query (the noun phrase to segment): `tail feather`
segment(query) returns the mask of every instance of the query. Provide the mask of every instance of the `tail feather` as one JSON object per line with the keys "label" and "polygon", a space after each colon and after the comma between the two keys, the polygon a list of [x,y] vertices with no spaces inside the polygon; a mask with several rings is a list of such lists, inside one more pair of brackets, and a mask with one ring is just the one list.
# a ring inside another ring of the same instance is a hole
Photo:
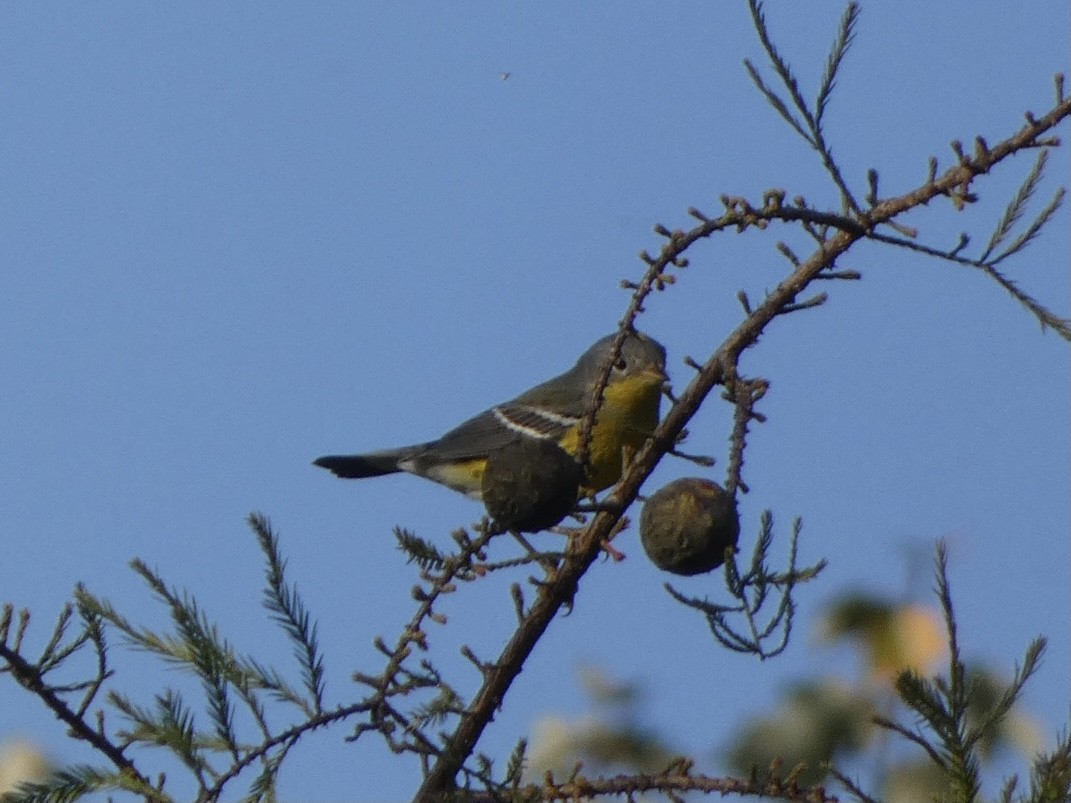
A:
{"label": "tail feather", "polygon": [[399,461],[410,455],[411,450],[405,449],[354,455],[333,455],[320,457],[313,462],[314,465],[327,469],[340,478],[362,478],[380,476],[398,472],[403,470],[399,465]]}

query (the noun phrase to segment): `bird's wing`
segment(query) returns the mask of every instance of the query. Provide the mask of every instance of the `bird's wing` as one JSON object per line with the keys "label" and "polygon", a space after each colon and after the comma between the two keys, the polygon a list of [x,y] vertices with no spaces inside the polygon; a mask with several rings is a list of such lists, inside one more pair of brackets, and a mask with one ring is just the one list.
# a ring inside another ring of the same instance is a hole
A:
{"label": "bird's wing", "polygon": [[579,418],[568,414],[553,413],[516,402],[509,402],[492,408],[469,420],[447,433],[439,440],[429,444],[416,458],[422,463],[446,462],[470,459],[485,456],[492,451],[521,438],[543,438],[556,441],[579,422]]}

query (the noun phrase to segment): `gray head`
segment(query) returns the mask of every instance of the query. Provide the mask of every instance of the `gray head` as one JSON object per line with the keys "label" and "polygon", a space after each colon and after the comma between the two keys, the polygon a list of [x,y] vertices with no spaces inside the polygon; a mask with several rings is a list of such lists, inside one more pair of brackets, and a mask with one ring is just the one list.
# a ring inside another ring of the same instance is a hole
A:
{"label": "gray head", "polygon": [[[642,374],[649,374],[665,378],[666,351],[662,345],[645,334],[637,331],[631,331],[626,335],[617,358],[611,370],[610,382]],[[601,339],[591,346],[579,359],[573,370],[596,376],[604,368],[612,353],[612,348],[617,332]]]}

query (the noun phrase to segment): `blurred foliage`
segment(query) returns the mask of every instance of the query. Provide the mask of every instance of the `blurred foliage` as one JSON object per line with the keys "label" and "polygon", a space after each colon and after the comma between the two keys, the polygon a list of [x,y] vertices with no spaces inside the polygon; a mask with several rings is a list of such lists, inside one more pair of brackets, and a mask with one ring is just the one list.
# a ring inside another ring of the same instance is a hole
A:
{"label": "blurred foliage", "polygon": [[873,701],[856,687],[833,679],[824,678],[803,681],[787,690],[772,713],[755,718],[733,737],[725,760],[734,771],[749,773],[753,767],[767,767],[776,759],[783,759],[786,767],[804,763],[807,768],[800,777],[801,784],[812,785],[822,782],[827,774],[821,765],[833,758],[862,751],[871,740],[875,727],[872,722],[877,710]]}
{"label": "blurred foliage", "polygon": [[663,770],[678,753],[654,729],[642,724],[645,692],[639,683],[617,681],[599,669],[589,667],[580,670],[578,678],[596,710],[590,715],[573,721],[556,715],[548,715],[537,721],[528,758],[529,779],[536,782],[548,769],[557,775],[568,776],[579,762],[589,771],[618,771],[655,772]]}
{"label": "blurred foliage", "polygon": [[42,752],[30,742],[22,739],[14,739],[0,744],[0,797],[15,789],[16,785],[25,781],[39,781],[44,779],[50,769],[48,763]]}
{"label": "blurred foliage", "polygon": [[[831,601],[818,622],[819,651],[846,647],[858,661],[839,660],[838,666],[851,666],[856,677],[845,678],[831,672],[802,679],[784,690],[770,711],[757,715],[738,729],[713,756],[714,762],[740,777],[764,770],[777,760],[785,768],[806,765],[798,780],[808,786],[830,782],[829,763],[857,771],[870,779],[863,787],[878,790],[884,803],[910,803],[938,799],[948,780],[933,762],[894,747],[889,731],[875,723],[875,716],[892,720],[906,711],[894,688],[898,674],[909,669],[923,676],[935,672],[949,656],[947,637],[939,607],[895,600],[866,592],[847,592]],[[544,771],[567,772],[581,762],[587,770],[614,768],[651,772],[665,766],[673,755],[688,752],[674,747],[672,738],[641,725],[644,694],[639,684],[611,680],[600,670],[586,669],[580,679],[593,702],[593,712],[575,720],[548,716],[538,723],[531,744],[529,775],[534,778]],[[983,759],[990,760],[1007,748],[1031,757],[1041,747],[1036,725],[1016,707],[1005,718],[985,722],[999,702],[1006,682],[998,672],[978,662],[965,671],[973,692],[967,718],[974,725],[985,723],[978,746]]]}
{"label": "blurred foliage", "polygon": [[861,592],[848,592],[834,601],[823,616],[819,628],[822,640],[828,643],[845,642],[861,652],[871,675],[870,680],[879,684],[892,682],[899,671],[907,668],[926,674],[934,672],[947,655],[946,636],[938,613],[933,607],[919,604],[900,603]]}

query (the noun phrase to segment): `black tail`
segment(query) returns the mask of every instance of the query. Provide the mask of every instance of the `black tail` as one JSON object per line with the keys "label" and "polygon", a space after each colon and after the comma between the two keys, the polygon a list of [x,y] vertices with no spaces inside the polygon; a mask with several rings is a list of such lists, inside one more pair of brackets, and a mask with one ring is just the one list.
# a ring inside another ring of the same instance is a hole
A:
{"label": "black tail", "polygon": [[397,464],[401,456],[398,452],[384,452],[359,455],[340,455],[320,457],[314,461],[314,465],[327,469],[340,478],[364,478],[384,475],[398,472],[402,470]]}

